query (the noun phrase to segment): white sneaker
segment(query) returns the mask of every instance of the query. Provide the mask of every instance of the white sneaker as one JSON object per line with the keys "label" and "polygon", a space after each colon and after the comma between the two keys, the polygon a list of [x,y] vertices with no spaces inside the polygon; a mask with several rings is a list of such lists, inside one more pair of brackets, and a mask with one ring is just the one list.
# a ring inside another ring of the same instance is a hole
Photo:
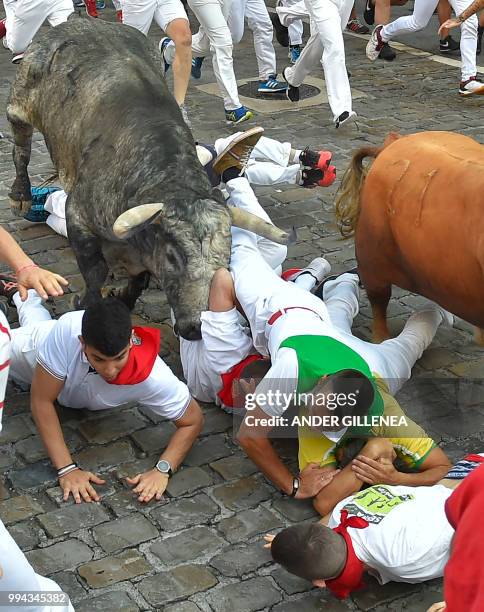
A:
{"label": "white sneaker", "polygon": [[466,81],[460,83],[459,94],[463,96],[476,95],[484,95],[484,83],[478,80],[476,76],[472,76]]}
{"label": "white sneaker", "polygon": [[300,276],[304,274],[309,274],[315,278],[316,282],[319,283],[327,276],[331,273],[331,265],[325,258],[321,257],[317,257],[307,266],[288,280],[294,281]]}
{"label": "white sneaker", "polygon": [[382,40],[381,35],[381,31],[384,26],[380,24],[375,27],[370,37],[366,47],[366,54],[367,58],[371,61],[375,61],[379,56],[380,52],[383,47],[385,41]]}
{"label": "white sneaker", "polygon": [[427,300],[425,305],[421,308],[419,308],[417,312],[425,311],[431,309],[436,310],[440,313],[442,317],[442,321],[441,325],[445,328],[453,328],[454,324],[454,315],[442,307],[437,303],[431,300]]}
{"label": "white sneaker", "polygon": [[206,148],[200,145],[196,145],[196,150],[198,159],[202,166],[205,166],[213,160],[213,154]]}
{"label": "white sneaker", "polygon": [[14,64],[19,64],[22,60],[24,56],[24,52],[14,55],[11,61]]}
{"label": "white sneaker", "polygon": [[344,112],[334,119],[334,123],[336,130],[340,127],[345,124],[350,124],[348,123],[356,122],[357,116],[356,112],[352,111],[344,111]]}

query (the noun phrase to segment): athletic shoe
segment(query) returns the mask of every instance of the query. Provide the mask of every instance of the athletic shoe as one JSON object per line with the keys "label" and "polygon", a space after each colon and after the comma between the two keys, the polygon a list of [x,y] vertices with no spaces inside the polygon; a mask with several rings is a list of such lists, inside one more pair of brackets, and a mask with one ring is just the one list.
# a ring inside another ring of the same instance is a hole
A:
{"label": "athletic shoe", "polygon": [[287,84],[286,95],[287,98],[292,102],[297,102],[300,100],[300,96],[299,87],[294,86],[289,83],[287,77],[286,79],[285,73],[288,67],[287,67],[283,69],[282,75]]}
{"label": "athletic shoe", "polygon": [[321,281],[330,274],[331,270],[331,266],[329,262],[323,257],[318,257],[313,260],[307,266],[291,277],[285,280],[294,281],[299,277],[304,274],[310,274],[316,281],[316,283],[321,283]]}
{"label": "athletic shoe", "polygon": [[314,168],[303,169],[301,174],[302,182],[301,186],[305,188],[326,187],[330,186],[336,179],[336,169],[334,165],[329,165],[325,170]]}
{"label": "athletic shoe", "polygon": [[31,187],[31,197],[32,201],[31,208],[23,218],[31,222],[40,222],[45,223],[46,220],[50,213],[45,210],[45,204],[48,196],[52,193],[60,189],[57,187]]}
{"label": "athletic shoe", "polygon": [[361,23],[358,19],[351,19],[353,20],[349,20],[346,29],[354,33],[363,34],[368,34],[369,32],[369,28],[365,25]]}
{"label": "athletic shoe", "polygon": [[96,9],[103,10],[107,7],[106,6],[104,0],[96,0]]}
{"label": "athletic shoe", "polygon": [[274,30],[276,39],[281,46],[287,48],[289,45],[289,41],[288,28],[283,25],[280,20],[277,12],[270,12],[269,14]]}
{"label": "athletic shoe", "polygon": [[396,53],[392,47],[387,43],[383,43],[383,45],[379,53],[378,58],[387,61],[393,61],[396,57]]}
{"label": "athletic shoe", "polygon": [[187,108],[185,104],[181,104],[179,107],[182,114],[183,119],[185,123],[190,130],[192,129],[192,125],[190,120],[188,114]]}
{"label": "athletic shoe", "polygon": [[384,42],[381,37],[381,31],[384,25],[377,25],[374,29],[367,44],[366,49],[366,54],[367,58],[371,61],[375,61],[378,57],[381,50],[384,44]]}
{"label": "athletic shoe", "polygon": [[24,52],[14,55],[11,61],[14,64],[19,64],[22,60],[24,56]]}
{"label": "athletic shoe", "polygon": [[191,72],[191,76],[196,79],[200,79],[201,77],[201,70],[204,59],[204,57],[194,57],[193,59],[192,57]]}
{"label": "athletic shoe", "polygon": [[348,122],[355,122],[357,117],[357,116],[356,112],[352,111],[343,111],[345,112],[341,113],[339,117],[334,120],[334,124],[336,129]]}
{"label": "athletic shoe", "polygon": [[299,154],[299,160],[300,164],[304,167],[323,170],[323,171],[327,169],[331,163],[332,155],[331,151],[313,151],[308,146]]}
{"label": "athletic shoe", "polygon": [[86,11],[88,15],[94,18],[98,18],[98,14],[96,4],[96,0],[85,0]]}
{"label": "athletic shoe", "polygon": [[458,51],[460,50],[460,46],[459,42],[455,40],[449,35],[445,39],[441,39],[439,43],[439,49],[441,53],[446,53]]}
{"label": "athletic shoe", "polygon": [[459,94],[463,96],[467,96],[476,94],[479,95],[484,95],[484,83],[478,80],[476,76],[472,76],[466,81],[460,83]]}
{"label": "athletic shoe", "polygon": [[168,45],[172,40],[171,38],[167,37],[163,37],[160,41],[158,47],[164,63],[164,68],[165,74],[167,73],[170,67],[170,64],[166,61],[165,56],[165,52],[166,48]]}
{"label": "athletic shoe", "polygon": [[372,0],[366,0],[366,4],[365,9],[363,15],[365,22],[369,25],[373,25],[375,20],[375,4],[372,3]]}
{"label": "athletic shoe", "polygon": [[288,54],[288,58],[290,59],[291,64],[295,64],[299,58],[302,50],[300,45],[292,45],[294,46],[290,46],[290,50]]}
{"label": "athletic shoe", "polygon": [[358,270],[357,268],[353,268],[353,269],[329,276],[326,277],[315,289],[313,293],[318,297],[323,300],[323,290],[326,283],[330,281],[335,280],[344,274],[350,274],[354,275],[358,277],[358,284],[361,289],[363,286],[359,277]]}
{"label": "athletic shoe", "polygon": [[236,168],[241,173],[245,170],[251,153],[265,130],[261,127],[254,127],[238,135],[222,150],[213,163],[213,171],[217,174],[221,176],[226,169],[230,168]]}
{"label": "athletic shoe", "polygon": [[481,54],[482,42],[482,40],[484,32],[484,26],[480,26],[478,27],[477,46],[477,54]]}
{"label": "athletic shoe", "polygon": [[116,11],[116,21],[120,23],[124,22],[123,21],[123,13],[121,9]]}
{"label": "athletic shoe", "polygon": [[0,39],[3,39],[6,35],[6,27],[5,25],[6,19],[1,19],[0,22]]}
{"label": "athletic shoe", "polygon": [[258,88],[258,93],[272,94],[273,93],[284,93],[287,89],[287,84],[277,80],[276,75],[270,75],[265,82],[260,80]]}
{"label": "athletic shoe", "polygon": [[251,119],[254,117],[253,113],[244,106],[240,106],[239,108],[233,110],[229,110],[225,109],[225,115],[227,124],[231,125],[235,125]]}
{"label": "athletic shoe", "polygon": [[12,299],[14,295],[18,292],[18,284],[15,278],[8,276],[4,275],[0,275],[0,296],[7,298],[8,303],[10,306],[14,306]]}

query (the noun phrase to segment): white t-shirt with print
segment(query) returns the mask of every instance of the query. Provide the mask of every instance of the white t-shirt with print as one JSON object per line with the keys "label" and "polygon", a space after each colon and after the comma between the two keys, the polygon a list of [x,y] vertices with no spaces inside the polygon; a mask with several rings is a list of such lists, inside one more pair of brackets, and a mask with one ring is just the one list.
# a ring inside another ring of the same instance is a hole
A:
{"label": "white t-shirt with print", "polygon": [[362,529],[348,528],[356,556],[372,569],[372,573],[382,585],[390,581],[417,583],[442,576],[450,554],[450,547],[454,532],[445,515],[444,504],[453,491],[442,485],[414,487],[381,485],[376,485],[359,492],[341,501],[334,509],[328,524],[332,528],[340,524],[341,510],[347,509],[350,516],[360,516],[370,523],[368,527]]}
{"label": "white t-shirt with print", "polygon": [[60,317],[37,351],[37,362],[54,377],[65,382],[57,399],[61,404],[71,408],[87,408],[91,410],[101,410],[120,406],[133,402],[137,402],[149,408],[164,418],[176,420],[182,417],[191,399],[187,386],[177,378],[161,358],[157,357],[150,375],[143,382],[132,385],[114,385],[108,383],[92,369],[82,349],[80,340],[83,310],[66,314]]}

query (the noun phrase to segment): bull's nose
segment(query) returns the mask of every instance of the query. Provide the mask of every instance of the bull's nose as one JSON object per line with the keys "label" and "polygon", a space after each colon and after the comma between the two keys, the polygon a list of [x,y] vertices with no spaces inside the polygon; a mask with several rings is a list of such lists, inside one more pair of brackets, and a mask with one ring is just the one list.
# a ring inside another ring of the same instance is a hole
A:
{"label": "bull's nose", "polygon": [[179,322],[177,326],[178,328],[178,332],[180,336],[187,340],[193,341],[201,339],[201,328],[200,324],[196,324],[180,325]]}

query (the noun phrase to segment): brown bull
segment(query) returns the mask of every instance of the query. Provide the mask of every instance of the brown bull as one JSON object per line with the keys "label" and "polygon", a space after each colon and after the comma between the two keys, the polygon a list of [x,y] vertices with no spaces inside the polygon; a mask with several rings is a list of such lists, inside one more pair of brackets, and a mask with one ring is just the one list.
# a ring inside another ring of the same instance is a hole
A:
{"label": "brown bull", "polygon": [[[342,182],[341,191],[336,203],[336,217],[343,236],[355,235],[355,249],[360,275],[372,307],[374,341],[381,341],[389,336],[386,314],[393,284],[431,299],[456,315],[477,326],[477,340],[484,344],[484,146],[469,137],[449,132],[424,132],[402,137],[392,134],[381,148],[365,147],[356,152]],[[362,165],[365,157],[376,158],[368,172]]]}

